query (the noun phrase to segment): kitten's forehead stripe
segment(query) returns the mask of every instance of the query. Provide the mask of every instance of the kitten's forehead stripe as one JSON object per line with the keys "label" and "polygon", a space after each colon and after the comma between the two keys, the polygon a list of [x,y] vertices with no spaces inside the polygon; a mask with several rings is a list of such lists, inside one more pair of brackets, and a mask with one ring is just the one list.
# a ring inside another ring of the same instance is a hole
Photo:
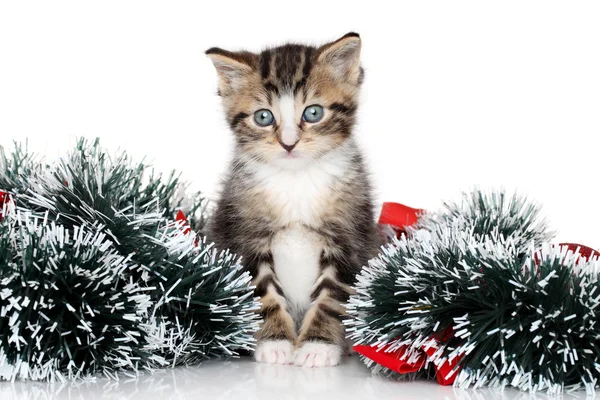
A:
{"label": "kitten's forehead stripe", "polygon": [[316,52],[316,48],[309,46],[293,44],[287,44],[282,46],[266,50],[260,54],[261,76],[263,80],[263,85],[268,92],[272,92],[279,96],[284,92],[291,91],[296,95],[306,84],[307,78],[311,71],[312,67],[312,59]]}
{"label": "kitten's forehead stripe", "polygon": [[305,50],[305,60],[303,68],[303,76],[308,76],[311,70],[312,66],[312,59],[315,52],[315,48],[311,47],[306,47]]}
{"label": "kitten's forehead stripe", "polygon": [[287,88],[291,88],[292,84],[297,72],[301,59],[301,54],[303,51],[304,46],[288,44],[278,48],[277,52],[276,73],[277,78],[283,87]]}
{"label": "kitten's forehead stripe", "polygon": [[302,69],[301,79],[297,82],[294,88],[294,94],[297,94],[303,88],[303,98],[305,102],[307,95],[305,87],[308,77],[311,71],[312,65],[312,58],[314,54],[315,49],[311,47],[305,47],[303,56]]}
{"label": "kitten's forehead stripe", "polygon": [[270,68],[271,54],[269,50],[265,50],[261,55],[261,75],[263,79],[267,79],[270,73]]}
{"label": "kitten's forehead stripe", "polygon": [[264,84],[264,88],[269,92],[272,92],[276,94],[278,97],[280,94],[280,92],[278,88],[271,82],[267,82]]}

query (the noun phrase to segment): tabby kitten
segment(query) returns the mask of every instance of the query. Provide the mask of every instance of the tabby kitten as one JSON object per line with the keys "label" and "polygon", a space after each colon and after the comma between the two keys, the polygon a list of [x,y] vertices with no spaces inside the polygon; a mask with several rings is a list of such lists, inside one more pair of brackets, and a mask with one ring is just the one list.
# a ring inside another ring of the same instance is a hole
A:
{"label": "tabby kitten", "polygon": [[374,220],[371,187],[360,152],[352,136],[359,90],[363,77],[360,61],[361,41],[357,33],[349,33],[336,41],[319,47],[289,44],[263,51],[259,54],[244,51],[232,52],[213,47],[206,52],[215,65],[219,79],[219,94],[222,98],[227,118],[236,140],[234,157],[212,220],[209,226],[209,237],[220,248],[228,248],[242,257],[242,261],[252,274],[256,295],[261,297],[261,313],[264,321],[257,335],[256,360],[260,362],[316,367],[337,365],[340,361],[345,341],[342,320],[345,313],[343,303],[348,299],[355,276],[363,265],[376,253],[378,245]]}

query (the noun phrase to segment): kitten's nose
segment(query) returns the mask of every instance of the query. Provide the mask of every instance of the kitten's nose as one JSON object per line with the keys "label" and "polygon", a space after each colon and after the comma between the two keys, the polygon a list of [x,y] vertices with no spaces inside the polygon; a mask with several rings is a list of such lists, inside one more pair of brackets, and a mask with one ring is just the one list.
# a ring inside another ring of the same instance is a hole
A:
{"label": "kitten's nose", "polygon": [[296,126],[289,122],[284,121],[284,125],[280,135],[277,135],[278,141],[281,145],[287,152],[291,152],[298,142],[299,142],[300,138],[299,132],[297,130]]}
{"label": "kitten's nose", "polygon": [[291,145],[289,145],[285,144],[282,140],[278,138],[278,141],[281,146],[288,152],[291,152],[299,141],[297,141]]}

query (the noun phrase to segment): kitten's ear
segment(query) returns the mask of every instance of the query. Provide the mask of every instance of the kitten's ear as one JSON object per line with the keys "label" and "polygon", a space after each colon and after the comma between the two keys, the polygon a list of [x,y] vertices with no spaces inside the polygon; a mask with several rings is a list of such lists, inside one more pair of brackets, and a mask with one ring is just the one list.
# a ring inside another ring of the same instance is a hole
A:
{"label": "kitten's ear", "polygon": [[253,56],[251,53],[243,52],[232,52],[215,47],[208,49],[205,53],[212,61],[217,71],[219,78],[219,90],[221,94],[226,93],[231,90],[235,90],[240,87],[247,75],[252,72]]}
{"label": "kitten's ear", "polygon": [[359,84],[362,80],[362,70],[360,64],[360,59],[361,41],[360,36],[356,33],[350,32],[334,42],[326,44],[319,48],[318,53],[318,61],[328,65],[331,69],[335,76],[341,79],[348,80],[355,84]]}

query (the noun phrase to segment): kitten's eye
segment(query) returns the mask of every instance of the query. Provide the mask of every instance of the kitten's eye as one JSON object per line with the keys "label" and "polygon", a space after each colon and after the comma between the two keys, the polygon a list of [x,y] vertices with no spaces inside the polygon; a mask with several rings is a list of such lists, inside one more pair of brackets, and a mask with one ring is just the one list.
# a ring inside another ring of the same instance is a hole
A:
{"label": "kitten's eye", "polygon": [[324,114],[324,110],[322,106],[318,105],[311,105],[306,108],[303,113],[303,120],[307,122],[314,123],[318,122],[319,121],[323,118]]}
{"label": "kitten's eye", "polygon": [[271,111],[270,111],[266,109],[262,109],[257,111],[254,113],[254,119],[257,124],[264,127],[271,125],[274,123],[274,117]]}

